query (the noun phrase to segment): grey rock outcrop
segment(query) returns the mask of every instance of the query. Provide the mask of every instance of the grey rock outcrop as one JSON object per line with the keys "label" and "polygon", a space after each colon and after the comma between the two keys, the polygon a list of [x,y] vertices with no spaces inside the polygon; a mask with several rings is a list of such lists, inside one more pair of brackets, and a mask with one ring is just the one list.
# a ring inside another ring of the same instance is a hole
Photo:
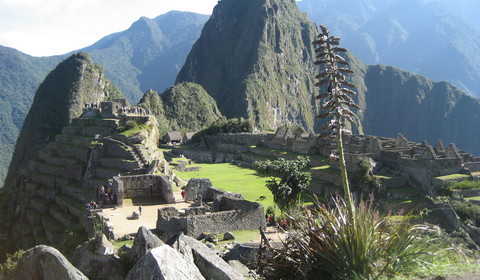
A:
{"label": "grey rock outcrop", "polygon": [[233,260],[237,260],[239,261],[251,269],[254,269],[255,267],[257,255],[259,253],[259,249],[258,245],[242,244],[236,244],[224,257],[224,259],[228,261]]}
{"label": "grey rock outcrop", "polygon": [[[141,258],[130,271],[125,280],[135,280],[139,279],[148,280],[168,280],[172,279],[179,280],[201,280],[205,279],[193,262],[187,260],[178,252],[166,244],[162,244],[162,245],[149,251],[146,255]],[[208,278],[211,279],[218,279],[216,278]]]}
{"label": "grey rock outcrop", "polygon": [[[216,253],[201,242],[189,236],[180,234],[174,242],[173,245],[174,248],[181,248],[180,252],[188,251],[191,247],[191,255],[195,264],[206,279],[225,280],[238,280],[246,278],[238,272],[222,259]],[[187,252],[186,256],[190,259],[190,252]]]}
{"label": "grey rock outcrop", "polygon": [[117,253],[117,249],[115,247],[107,238],[104,234],[101,234],[95,239],[94,244],[94,249],[96,254],[99,255],[113,255]]}
{"label": "grey rock outcrop", "polygon": [[22,259],[20,260],[17,268],[13,275],[9,275],[6,279],[16,280],[33,279],[53,279],[76,280],[89,280],[81,271],[76,268],[55,248],[43,245],[40,245],[26,251]]}
{"label": "grey rock outcrop", "polygon": [[136,263],[152,249],[160,246],[164,243],[149,230],[142,226],[138,230],[134,240],[133,246],[129,252],[129,258],[131,263]]}
{"label": "grey rock outcrop", "polygon": [[[104,246],[98,246],[103,244],[98,241],[105,241],[111,244],[107,239],[103,240],[101,234],[98,238],[92,241],[85,242],[83,245],[76,249],[72,259],[72,263],[87,276],[91,279],[98,279],[119,280],[124,279],[127,272],[117,257],[112,254],[103,254],[106,252],[112,252],[108,245]],[[93,241],[93,248],[94,252],[90,251],[91,245]]]}

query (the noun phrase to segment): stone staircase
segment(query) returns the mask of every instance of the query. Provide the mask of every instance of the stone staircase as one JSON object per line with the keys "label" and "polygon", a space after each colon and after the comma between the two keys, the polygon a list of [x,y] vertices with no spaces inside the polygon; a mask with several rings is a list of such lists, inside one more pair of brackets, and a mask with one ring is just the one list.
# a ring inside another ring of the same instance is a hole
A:
{"label": "stone staircase", "polygon": [[116,133],[120,121],[116,119],[86,118],[72,119],[71,125],[63,128],[62,133],[55,137],[55,141],[47,144],[29,164],[24,173],[26,178],[21,183],[22,187],[18,191],[16,200],[19,204],[24,217],[18,225],[19,235],[33,237],[32,244],[23,244],[27,247],[36,244],[53,244],[61,246],[66,238],[66,232],[83,228],[83,221],[86,211],[84,206],[86,202],[97,200],[97,191],[101,185],[108,185],[108,180],[119,174],[126,174],[143,169],[154,159],[163,158],[163,154],[155,147],[150,147],[139,144],[129,144],[113,139],[112,134]]}
{"label": "stone staircase", "polygon": [[[63,128],[62,134],[57,135],[54,142],[49,143],[46,147],[39,152],[37,157],[30,162],[27,176],[28,182],[24,184],[24,193],[22,199],[23,208],[27,213],[26,223],[29,227],[36,244],[43,243],[62,244],[66,230],[71,229],[80,224],[84,211],[84,203],[95,199],[96,195],[93,183],[101,183],[97,180],[90,180],[88,184],[83,185],[83,178],[86,165],[88,161],[88,152],[92,141],[99,137],[109,135],[114,132],[118,126],[118,120],[112,119],[74,119],[71,126]],[[124,167],[126,171],[132,165],[125,159],[118,167]],[[107,166],[113,162],[104,158],[100,163]],[[102,184],[107,182],[103,179]]]}

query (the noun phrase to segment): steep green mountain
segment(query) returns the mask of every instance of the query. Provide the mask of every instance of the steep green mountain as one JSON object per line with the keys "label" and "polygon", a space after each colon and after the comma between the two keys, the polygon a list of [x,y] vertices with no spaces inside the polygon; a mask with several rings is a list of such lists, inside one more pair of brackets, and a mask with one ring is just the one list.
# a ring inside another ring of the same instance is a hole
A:
{"label": "steep green mountain", "polygon": [[314,75],[312,42],[318,30],[297,8],[294,1],[274,0],[223,0],[215,7],[211,17],[204,27],[201,35],[193,47],[177,78],[177,83],[187,81],[200,84],[215,99],[222,114],[228,117],[242,117],[252,119],[259,128],[272,128],[289,123],[300,123],[309,130],[313,130],[312,92],[314,88]]}
{"label": "steep green mountain", "polygon": [[124,92],[127,98],[132,102],[137,102],[148,89],[152,89],[158,92],[162,92],[173,85],[176,76],[193,44],[198,37],[201,29],[208,16],[187,12],[172,11],[152,19],[143,17],[134,23],[127,30],[107,36],[91,46],[80,50],[89,53],[96,62],[105,67],[105,75]]}
{"label": "steep green mountain", "polygon": [[60,57],[48,57],[36,58],[22,53],[14,49],[0,46],[0,105],[2,109],[0,113],[0,186],[5,178],[18,135],[31,104],[35,90],[48,73],[61,59]]}
{"label": "steep green mountain", "polygon": [[308,13],[313,21],[328,26],[331,32],[342,38],[342,44],[355,54],[364,62],[368,64],[375,64],[392,65],[416,73],[424,75],[436,81],[448,81],[470,94],[474,96],[480,97],[480,33],[480,25],[477,16],[480,12],[480,5],[472,1],[422,0],[403,1],[399,0],[304,0],[298,3],[300,9]]}
{"label": "steep green mountain", "polygon": [[145,106],[151,109],[153,114],[157,117],[161,130],[166,131],[172,130],[193,131],[197,131],[208,126],[217,120],[223,118],[217,106],[215,101],[200,85],[192,83],[180,83],[170,88],[160,95],[153,91],[147,91],[140,101],[139,105]]}
{"label": "steep green mountain", "polygon": [[7,186],[21,168],[25,167],[28,161],[42,148],[54,139],[55,135],[60,134],[63,128],[74,118],[80,116],[86,103],[98,103],[113,98],[120,98],[124,95],[106,79],[100,66],[92,61],[87,53],[76,53],[61,63],[47,76],[38,89],[17,141],[5,184]]}
{"label": "steep green mountain", "polygon": [[[213,96],[222,112],[229,117],[248,117],[260,127],[272,127],[287,121],[300,123],[310,130],[314,127],[313,123],[314,115],[311,98],[318,90],[309,82],[316,74],[316,70],[312,68],[310,41],[316,34],[316,29],[298,13],[292,1],[269,0],[261,1],[246,0],[242,1],[224,0],[217,5],[211,18],[206,24],[199,39],[190,52],[185,65],[180,72],[177,81],[189,80],[199,83]],[[365,65],[351,54],[349,58],[356,73],[352,78],[357,86],[357,100],[361,108],[357,113],[359,120],[358,130],[366,134],[393,137],[400,132],[410,139],[418,141],[427,140],[433,144],[440,138],[445,143],[454,142],[461,148],[474,153],[480,153],[479,136],[475,128],[480,125],[478,100],[467,95],[457,88],[446,82],[434,82],[425,77],[412,74],[393,67]],[[367,6],[352,6],[351,10],[367,11],[374,8]]]}

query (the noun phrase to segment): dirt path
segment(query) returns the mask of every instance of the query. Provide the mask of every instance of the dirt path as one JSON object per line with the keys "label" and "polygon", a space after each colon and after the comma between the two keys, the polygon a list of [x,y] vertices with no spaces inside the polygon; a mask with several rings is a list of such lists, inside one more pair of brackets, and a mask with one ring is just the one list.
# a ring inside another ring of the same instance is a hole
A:
{"label": "dirt path", "polygon": [[[130,219],[134,211],[138,212],[140,203],[136,203],[133,205],[127,205],[133,203],[126,201],[125,205],[116,209],[112,208],[108,209],[103,209],[104,216],[108,217],[114,228],[114,231],[117,236],[123,236],[126,234],[135,234],[138,230],[139,227],[143,226],[151,230],[155,229],[159,208],[170,207],[174,207],[180,210],[187,208],[191,204],[182,202],[168,204],[142,205],[142,214],[138,220]],[[181,197],[180,193],[175,193],[176,200],[181,202]]]}

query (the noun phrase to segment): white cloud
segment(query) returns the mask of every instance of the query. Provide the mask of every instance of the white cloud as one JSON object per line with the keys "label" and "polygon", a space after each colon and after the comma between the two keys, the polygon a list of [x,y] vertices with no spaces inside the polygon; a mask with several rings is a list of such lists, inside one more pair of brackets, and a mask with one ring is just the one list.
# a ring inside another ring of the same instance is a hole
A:
{"label": "white cloud", "polygon": [[213,7],[217,4],[218,0],[0,0],[0,45],[12,47],[32,55],[50,55],[66,53],[89,45],[109,34],[127,29],[132,23],[142,16],[146,16],[152,18],[172,10],[190,11],[205,14],[211,14]]}

